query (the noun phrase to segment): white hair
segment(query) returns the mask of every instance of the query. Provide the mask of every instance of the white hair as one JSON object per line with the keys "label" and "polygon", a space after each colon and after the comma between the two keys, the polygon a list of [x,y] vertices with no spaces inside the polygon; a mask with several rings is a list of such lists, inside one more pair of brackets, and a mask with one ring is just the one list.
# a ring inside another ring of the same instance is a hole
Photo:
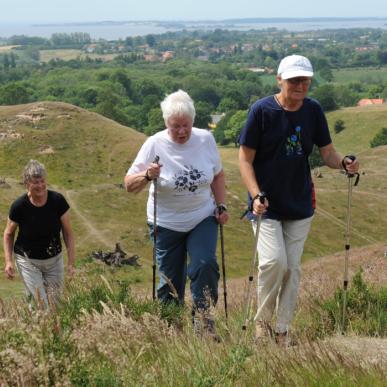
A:
{"label": "white hair", "polygon": [[193,123],[195,116],[195,109],[193,101],[189,95],[184,91],[179,89],[179,90],[166,96],[164,100],[160,104],[163,116],[165,123],[173,116],[182,116],[191,118]]}
{"label": "white hair", "polygon": [[33,179],[31,178],[42,178],[40,177],[46,178],[47,175],[46,170],[44,165],[36,160],[31,159],[27,164],[24,169],[23,172],[23,179],[24,183],[27,183]]}

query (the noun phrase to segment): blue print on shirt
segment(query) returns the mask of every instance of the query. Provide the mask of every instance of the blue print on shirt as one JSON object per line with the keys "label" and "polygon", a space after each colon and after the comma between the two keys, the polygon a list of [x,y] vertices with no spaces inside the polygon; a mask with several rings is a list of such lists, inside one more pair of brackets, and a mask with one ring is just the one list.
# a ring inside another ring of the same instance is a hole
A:
{"label": "blue print on shirt", "polygon": [[290,135],[287,139],[286,144],[286,156],[289,158],[293,158],[298,157],[304,155],[304,152],[302,148],[301,137],[301,126],[297,126],[295,129],[295,133]]}
{"label": "blue print on shirt", "polygon": [[207,179],[205,173],[193,167],[192,165],[188,166],[184,165],[185,169],[177,172],[174,176],[175,182],[175,186],[174,190],[181,192],[184,190],[187,190],[191,192],[195,192],[201,184],[207,184]]}

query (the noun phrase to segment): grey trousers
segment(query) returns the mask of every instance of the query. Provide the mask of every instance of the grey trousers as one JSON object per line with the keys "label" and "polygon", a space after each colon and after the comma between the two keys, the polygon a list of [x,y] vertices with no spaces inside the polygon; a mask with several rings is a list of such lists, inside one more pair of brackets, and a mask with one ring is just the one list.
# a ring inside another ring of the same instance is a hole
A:
{"label": "grey trousers", "polygon": [[50,305],[57,303],[63,289],[64,275],[64,265],[62,252],[54,257],[42,260],[32,259],[15,253],[15,260],[20,275],[24,283],[27,294],[32,296],[38,304],[46,308]]}
{"label": "grey trousers", "polygon": [[[313,217],[300,220],[287,220],[281,221],[270,219],[264,219],[261,221],[259,234],[258,247],[259,264],[258,269],[258,307],[255,319],[257,321],[266,321],[270,322],[275,308],[277,313],[276,332],[287,332],[295,311],[300,281],[301,269],[301,258],[305,242],[310,229]],[[253,231],[256,232],[256,223],[253,221]]]}

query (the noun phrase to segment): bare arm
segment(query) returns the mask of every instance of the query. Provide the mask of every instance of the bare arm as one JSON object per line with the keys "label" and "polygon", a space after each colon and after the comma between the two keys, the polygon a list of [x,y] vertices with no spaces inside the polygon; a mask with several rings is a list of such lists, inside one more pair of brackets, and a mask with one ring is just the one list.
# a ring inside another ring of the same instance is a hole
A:
{"label": "bare arm", "polygon": [[18,226],[19,225],[8,218],[6,227],[4,233],[3,240],[5,259],[5,267],[4,271],[8,279],[13,279],[15,275],[15,271],[13,261],[12,259],[14,242],[15,233]]}
{"label": "bare arm", "polygon": [[[325,164],[329,167],[335,169],[341,169],[343,168],[342,164],[343,158],[335,149],[332,143],[320,148],[319,149],[320,154]],[[347,157],[343,160],[349,173],[356,173],[359,168],[359,164],[356,158],[354,161]]]}
{"label": "bare arm", "polygon": [[253,167],[253,162],[256,154],[256,150],[245,146],[241,145],[239,151],[239,163],[240,171],[243,181],[252,197],[255,197],[260,191],[255,175]]}
{"label": "bare arm", "polygon": [[126,191],[131,192],[137,193],[143,190],[148,183],[152,180],[158,178],[160,175],[160,171],[161,165],[155,163],[151,163],[147,169],[143,171],[130,175],[126,175],[124,179]]}
{"label": "bare arm", "polygon": [[[252,198],[256,197],[261,191],[257,182],[253,166],[253,162],[255,158],[256,153],[255,149],[251,148],[241,145],[239,151],[239,163],[240,171],[243,181],[247,188]],[[268,202],[265,198],[265,203],[261,204],[259,200],[254,200],[253,205],[253,213],[256,215],[261,215],[265,210],[268,206]]]}
{"label": "bare arm", "polygon": [[66,213],[61,216],[61,221],[63,238],[66,246],[68,261],[67,267],[68,273],[71,277],[74,273],[75,267],[75,247],[74,238],[70,222],[69,210],[67,210]]}
{"label": "bare arm", "polygon": [[[225,205],[226,203],[226,197],[225,178],[224,171],[222,170],[216,175],[215,175],[213,180],[211,184],[211,189],[212,191],[217,205],[221,204]],[[216,215],[217,221],[221,224],[225,224],[228,220],[228,216],[227,209],[219,214],[217,211]]]}

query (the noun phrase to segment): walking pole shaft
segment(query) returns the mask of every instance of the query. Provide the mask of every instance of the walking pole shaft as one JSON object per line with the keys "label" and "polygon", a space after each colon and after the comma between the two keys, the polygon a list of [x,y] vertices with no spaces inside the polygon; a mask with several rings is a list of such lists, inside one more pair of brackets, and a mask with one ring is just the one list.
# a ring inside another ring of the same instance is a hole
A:
{"label": "walking pole shaft", "polygon": [[342,330],[344,333],[345,329],[346,312],[347,304],[348,277],[349,254],[350,248],[350,234],[351,212],[352,185],[351,176],[350,174],[348,177],[348,187],[347,210],[347,216],[345,244],[345,256],[344,267],[343,290],[343,299],[342,322]]}
{"label": "walking pole shaft", "polygon": [[[154,203],[153,214],[153,257],[152,270],[153,274],[152,291],[152,297],[154,301],[156,298],[156,255],[157,229],[157,179],[153,179],[153,199]],[[156,155],[155,159],[154,159],[153,163],[158,163],[160,157]]]}
{"label": "walking pole shaft", "polygon": [[[242,328],[243,331],[247,331],[247,327],[249,323],[250,319],[250,312],[252,300],[251,293],[251,289],[254,277],[254,272],[256,268],[256,264],[257,260],[258,252],[257,252],[259,236],[260,225],[262,216],[257,216],[256,225],[255,235],[255,239],[253,249],[253,255],[248,282],[246,297],[246,306],[244,322]],[[264,204],[266,196],[262,191],[257,198],[258,198],[261,204]],[[250,211],[252,211],[253,202],[252,200]]]}
{"label": "walking pole shaft", "polygon": [[220,224],[220,232],[221,248],[222,264],[223,284],[224,305],[225,310],[226,322],[228,319],[227,298],[227,294],[226,277],[225,258],[224,247],[224,241],[223,226],[224,225]]}
{"label": "walking pole shaft", "polygon": [[257,248],[259,236],[260,221],[260,217],[257,218],[257,219],[255,235],[255,240],[253,249],[253,257],[251,265],[250,272],[248,279],[248,283],[246,299],[246,305],[244,323],[242,327],[242,330],[246,331],[250,319],[251,299],[251,289],[254,277],[254,272],[256,264],[257,258]]}
{"label": "walking pole shaft", "polygon": [[[348,279],[349,254],[350,248],[350,235],[351,215],[352,185],[357,186],[360,177],[359,173],[352,174],[347,171],[344,161],[345,157],[342,163],[345,170],[348,181],[348,187],[347,210],[347,218],[345,240],[345,256],[344,267],[343,290],[343,298],[342,321],[342,333],[345,333],[345,329],[347,306],[347,293],[349,280]],[[347,157],[353,161],[356,159],[356,156],[350,155],[346,157]],[[352,184],[352,179],[356,176],[354,184]]]}

